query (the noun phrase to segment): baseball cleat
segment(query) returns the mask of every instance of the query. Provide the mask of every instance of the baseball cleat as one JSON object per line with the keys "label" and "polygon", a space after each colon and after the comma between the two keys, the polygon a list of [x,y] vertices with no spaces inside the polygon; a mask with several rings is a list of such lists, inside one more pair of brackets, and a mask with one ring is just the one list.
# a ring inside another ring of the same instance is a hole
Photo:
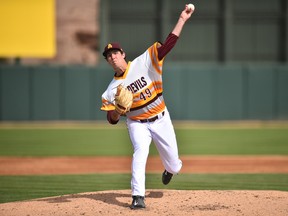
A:
{"label": "baseball cleat", "polygon": [[144,197],[142,196],[132,196],[133,200],[132,201],[131,207],[129,208],[134,209],[139,209],[144,208],[146,207],[144,201]]}
{"label": "baseball cleat", "polygon": [[173,174],[168,172],[169,171],[164,170],[163,174],[162,175],[162,183],[165,185],[169,184],[169,183],[171,180],[173,176]]}

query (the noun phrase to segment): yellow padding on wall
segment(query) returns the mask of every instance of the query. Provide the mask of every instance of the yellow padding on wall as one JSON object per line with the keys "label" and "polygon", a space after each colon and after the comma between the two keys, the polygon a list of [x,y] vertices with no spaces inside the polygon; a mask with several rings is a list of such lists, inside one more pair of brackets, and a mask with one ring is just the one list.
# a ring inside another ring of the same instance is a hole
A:
{"label": "yellow padding on wall", "polygon": [[55,33],[55,0],[0,0],[0,57],[52,57],[56,54]]}

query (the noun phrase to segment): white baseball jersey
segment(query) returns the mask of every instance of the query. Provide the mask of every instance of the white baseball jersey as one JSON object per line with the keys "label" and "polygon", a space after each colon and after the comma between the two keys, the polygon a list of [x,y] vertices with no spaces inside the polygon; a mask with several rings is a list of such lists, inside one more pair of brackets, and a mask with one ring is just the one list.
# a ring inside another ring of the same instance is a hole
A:
{"label": "white baseball jersey", "polygon": [[159,45],[157,41],[150,47],[141,55],[131,62],[128,62],[128,66],[122,77],[114,77],[107,89],[102,96],[102,105],[101,110],[108,111],[115,109],[114,100],[118,85],[121,84],[126,87],[133,93],[133,103],[130,112],[125,113],[127,117],[133,120],[147,119],[153,117],[165,110],[165,103],[162,94],[163,90],[162,83],[162,68],[163,58],[160,62],[158,59],[157,45]]}
{"label": "white baseball jersey", "polygon": [[[177,143],[175,134],[168,110],[166,107],[162,94],[163,90],[162,83],[162,69],[163,59],[159,61],[157,47],[159,45],[157,41],[141,55],[131,62],[128,62],[128,66],[122,77],[114,77],[107,89],[102,96],[102,105],[101,110],[108,111],[115,109],[114,100],[118,85],[121,84],[129,89],[133,94],[133,103],[130,112],[126,113],[127,119],[126,121],[129,134],[134,150],[132,162],[132,177],[131,181],[132,195],[136,195],[145,196],[145,170],[151,142],[153,140],[157,148],[164,167],[170,173],[175,174],[179,172],[182,166],[182,161],[179,159]],[[155,121],[143,123],[137,120],[149,119],[156,116],[158,116]]]}

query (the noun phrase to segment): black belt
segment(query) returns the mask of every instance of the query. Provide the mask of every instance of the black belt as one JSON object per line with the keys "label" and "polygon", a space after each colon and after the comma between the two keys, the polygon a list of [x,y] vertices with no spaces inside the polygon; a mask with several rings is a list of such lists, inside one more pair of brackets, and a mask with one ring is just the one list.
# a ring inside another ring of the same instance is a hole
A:
{"label": "black belt", "polygon": [[[141,123],[153,122],[157,120],[159,118],[157,114],[155,117],[147,119],[140,120]],[[165,112],[164,110],[161,114],[162,114],[163,117],[165,113]]]}

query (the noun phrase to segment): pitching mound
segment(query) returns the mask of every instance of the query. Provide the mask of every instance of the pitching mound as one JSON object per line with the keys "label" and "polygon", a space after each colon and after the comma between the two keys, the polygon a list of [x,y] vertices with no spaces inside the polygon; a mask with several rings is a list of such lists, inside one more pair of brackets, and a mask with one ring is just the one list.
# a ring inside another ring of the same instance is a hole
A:
{"label": "pitching mound", "polygon": [[147,208],[142,210],[130,210],[131,197],[129,189],[120,191],[109,191],[77,194],[46,198],[20,202],[16,202],[0,204],[0,215],[11,216],[29,216],[27,215],[39,216],[43,215],[48,216],[54,216],[103,215],[107,216],[124,215],[126,216],[133,215],[137,212],[137,216],[146,215],[152,216],[165,215],[169,216],[178,215],[210,216],[223,215],[244,216],[242,215],[257,216],[269,216],[274,215],[281,216],[288,215],[288,193],[279,191],[210,191],[206,190],[198,191],[168,190],[147,190],[146,197],[146,202]]}

